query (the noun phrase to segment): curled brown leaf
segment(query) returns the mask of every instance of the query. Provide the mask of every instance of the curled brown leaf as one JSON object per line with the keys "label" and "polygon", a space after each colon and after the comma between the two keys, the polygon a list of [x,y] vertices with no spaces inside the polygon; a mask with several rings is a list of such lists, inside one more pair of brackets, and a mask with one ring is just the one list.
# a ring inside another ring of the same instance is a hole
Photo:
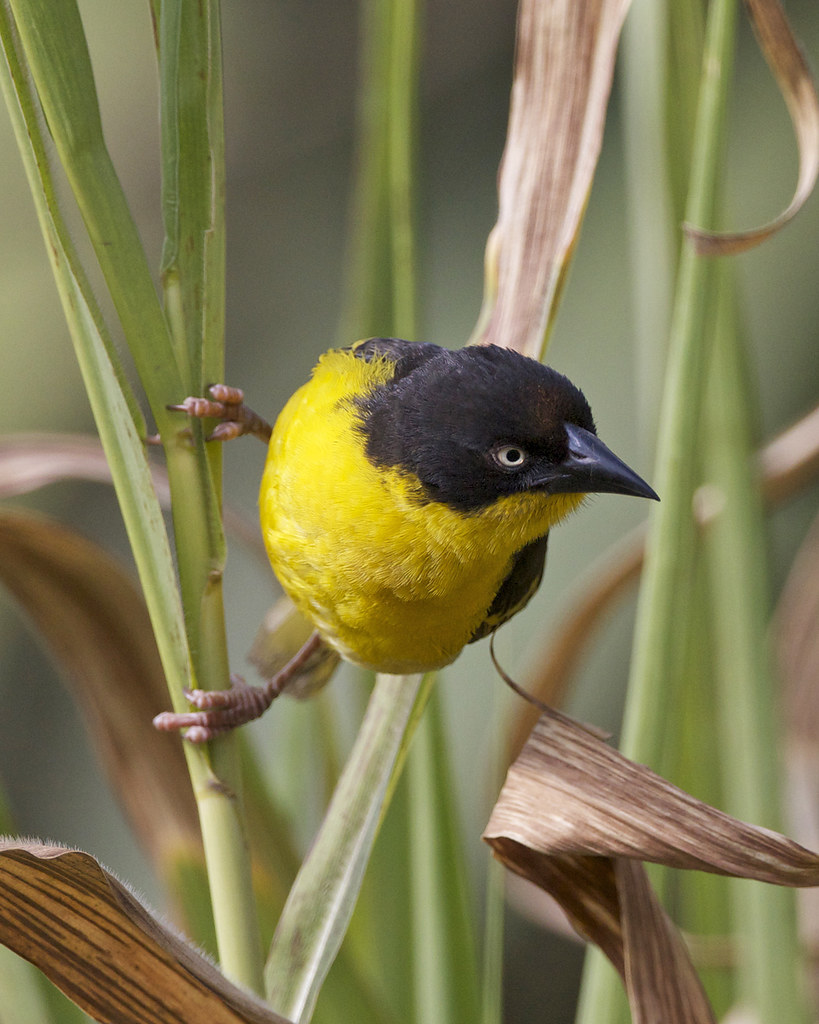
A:
{"label": "curled brown leaf", "polygon": [[700,870],[791,886],[819,886],[819,856],[777,833],[742,822],[690,796],[644,766],[632,762],[583,727],[554,710],[540,718],[530,738],[510,770],[484,837],[492,846],[501,837],[529,846],[544,855],[623,856],[679,868]]}
{"label": "curled brown leaf", "polygon": [[483,837],[507,866],[546,890],[559,902],[579,932],[598,944],[626,980],[636,1020],[690,1021],[712,1020],[684,946],[647,888],[640,862],[647,861],[674,867],[744,877],[786,886],[819,886],[819,856],[778,834],[737,820],[683,792],[647,768],[630,761],[583,727],[556,711],[542,715],[523,750],[511,768]]}
{"label": "curled brown leaf", "polygon": [[757,229],[733,233],[715,233],[685,224],[685,231],[699,253],[712,256],[744,252],[766,240],[794,218],[812,192],[819,174],[819,100],[811,73],[778,0],[745,0],[749,15],[764,55],[774,74],[791,116],[799,152],[799,170],[795,192],[786,209],[772,221]]}

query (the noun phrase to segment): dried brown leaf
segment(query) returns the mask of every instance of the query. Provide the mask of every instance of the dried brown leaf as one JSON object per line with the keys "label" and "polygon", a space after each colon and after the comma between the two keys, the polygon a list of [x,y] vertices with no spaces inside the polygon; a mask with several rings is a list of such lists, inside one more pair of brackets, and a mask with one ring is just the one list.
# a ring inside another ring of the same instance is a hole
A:
{"label": "dried brown leaf", "polygon": [[650,1024],[657,1021],[666,1024],[711,1024],[715,1019],[682,938],[665,913],[651,888],[643,865],[633,860],[618,858],[613,862],[621,909],[626,960],[626,985],[635,1024]]}
{"label": "dried brown leaf", "polygon": [[554,711],[541,716],[529,740],[510,770],[483,837],[504,864],[555,896],[579,932],[597,944],[626,979],[635,1020],[674,1022],[711,1021],[710,1012],[683,944],[648,889],[640,861],[650,861],[673,867],[710,871],[791,886],[819,886],[819,856],[776,833],[741,822],[689,796],[643,766],[631,762],[580,725]]}
{"label": "dried brown leaf", "polygon": [[253,996],[238,989],[195,949],[160,923],[136,898],[88,854],[38,844],[0,839],[0,942],[34,964],[73,1001],[102,1024],[168,1024],[185,1021],[206,1021],[210,1024],[288,1024]]}
{"label": "dried brown leaf", "polygon": [[499,175],[499,217],[488,241],[486,253],[486,288],[483,311],[473,341],[507,346],[538,358],[556,306],[567,265],[577,238],[601,144],[619,34],[630,0],[549,0],[522,0],[518,14],[517,49],[507,138]]}
{"label": "dried brown leaf", "polygon": [[819,886],[819,856],[774,832],[739,821],[685,793],[644,766],[633,763],[583,727],[554,710],[540,719],[523,751],[510,770],[484,836],[493,848],[499,839],[511,839],[546,856],[557,855],[616,857],[623,856],[678,868],[702,870],[791,886]]}
{"label": "dried brown leaf", "polygon": [[685,224],[685,230],[698,252],[704,255],[720,255],[743,252],[763,242],[791,220],[799,211],[813,190],[819,173],[819,100],[810,71],[778,0],[744,0],[764,56],[773,72],[791,116],[799,152],[799,170],[795,192],[787,208],[776,218],[760,228],[736,233],[716,233],[702,230]]}
{"label": "dried brown leaf", "polygon": [[181,746],[156,733],[151,724],[152,717],[167,701],[167,690],[144,600],[122,567],[99,547],[47,518],[3,509],[0,513],[0,582],[6,586],[23,607],[71,684],[102,762],[137,833],[153,857],[161,861],[163,854],[199,843],[198,818]]}
{"label": "dried brown leaf", "polygon": [[596,944],[620,973],[626,986],[635,1024],[661,1021],[665,1024],[711,1024],[713,1017],[690,958],[687,948],[651,890],[642,863],[624,858],[566,855],[544,856],[531,848],[509,839],[492,843],[496,856],[512,870],[550,893],[561,906],[579,934]]}

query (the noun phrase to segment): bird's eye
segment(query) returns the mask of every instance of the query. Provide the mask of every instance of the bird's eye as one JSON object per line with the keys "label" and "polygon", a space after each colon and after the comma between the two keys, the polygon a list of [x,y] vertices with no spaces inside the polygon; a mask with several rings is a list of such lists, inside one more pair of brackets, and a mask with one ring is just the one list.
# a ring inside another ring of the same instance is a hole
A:
{"label": "bird's eye", "polygon": [[493,450],[492,455],[495,462],[504,469],[510,470],[514,470],[523,466],[527,460],[527,454],[520,446],[514,445],[502,445]]}

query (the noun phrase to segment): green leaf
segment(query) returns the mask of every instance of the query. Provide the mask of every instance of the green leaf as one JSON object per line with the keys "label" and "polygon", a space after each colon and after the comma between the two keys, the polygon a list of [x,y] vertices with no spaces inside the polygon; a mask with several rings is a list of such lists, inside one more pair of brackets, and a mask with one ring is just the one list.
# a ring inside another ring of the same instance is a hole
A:
{"label": "green leaf", "polygon": [[[224,158],[221,52],[218,3],[195,4],[170,0],[162,5],[159,26],[162,146],[162,204],[165,235],[161,266],[163,286],[177,354],[187,388],[199,393],[206,384],[223,379],[225,285]],[[215,455],[221,446],[212,446]]]}
{"label": "green leaf", "polygon": [[458,823],[437,690],[431,696],[408,759],[408,775],[410,799],[409,834],[411,853],[412,908],[415,1011],[417,1020],[453,1023],[480,1019],[480,992],[468,881],[469,865],[458,837]]}
{"label": "green leaf", "polygon": [[75,0],[54,4],[46,0],[13,0],[10,5],[29,68],[59,158],[73,191],[127,338],[132,342],[132,355],[161,433],[170,419],[165,404],[182,394],[181,378],[165,321],[138,233],[104,141],[93,75],[83,28]]}
{"label": "green leaf", "polygon": [[309,1020],[322,983],[336,955],[350,919],[400,756],[422,683],[422,677],[384,676],[378,677],[367,712],[320,829],[291,890],[276,931],[265,970],[265,988],[270,1003],[300,1023]]}

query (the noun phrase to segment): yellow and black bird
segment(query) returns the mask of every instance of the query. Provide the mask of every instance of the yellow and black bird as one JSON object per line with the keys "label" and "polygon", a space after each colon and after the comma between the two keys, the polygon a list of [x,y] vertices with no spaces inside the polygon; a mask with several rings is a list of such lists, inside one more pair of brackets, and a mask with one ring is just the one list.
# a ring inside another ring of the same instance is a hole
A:
{"label": "yellow and black bird", "polygon": [[[192,415],[222,417],[215,438],[251,432],[271,440],[260,492],[261,527],[271,564],[285,591],[315,627],[312,650],[322,641],[349,661],[379,671],[402,674],[436,669],[453,661],[465,645],[487,635],[526,605],[542,579],[549,530],[580,505],[587,493],[610,492],[656,499],[656,492],[598,439],[588,401],[567,378],[535,360],[498,346],[474,346],[452,351],[430,344],[377,338],[323,354],[309,381],[292,396],[272,429],[243,405],[241,391],[218,386],[210,391],[216,401],[189,399],[179,407]],[[194,727],[188,738],[202,740],[261,714],[283,687],[282,673],[265,686],[190,694],[199,712],[160,716],[162,728]],[[288,679],[308,655],[305,650],[284,671]]]}

